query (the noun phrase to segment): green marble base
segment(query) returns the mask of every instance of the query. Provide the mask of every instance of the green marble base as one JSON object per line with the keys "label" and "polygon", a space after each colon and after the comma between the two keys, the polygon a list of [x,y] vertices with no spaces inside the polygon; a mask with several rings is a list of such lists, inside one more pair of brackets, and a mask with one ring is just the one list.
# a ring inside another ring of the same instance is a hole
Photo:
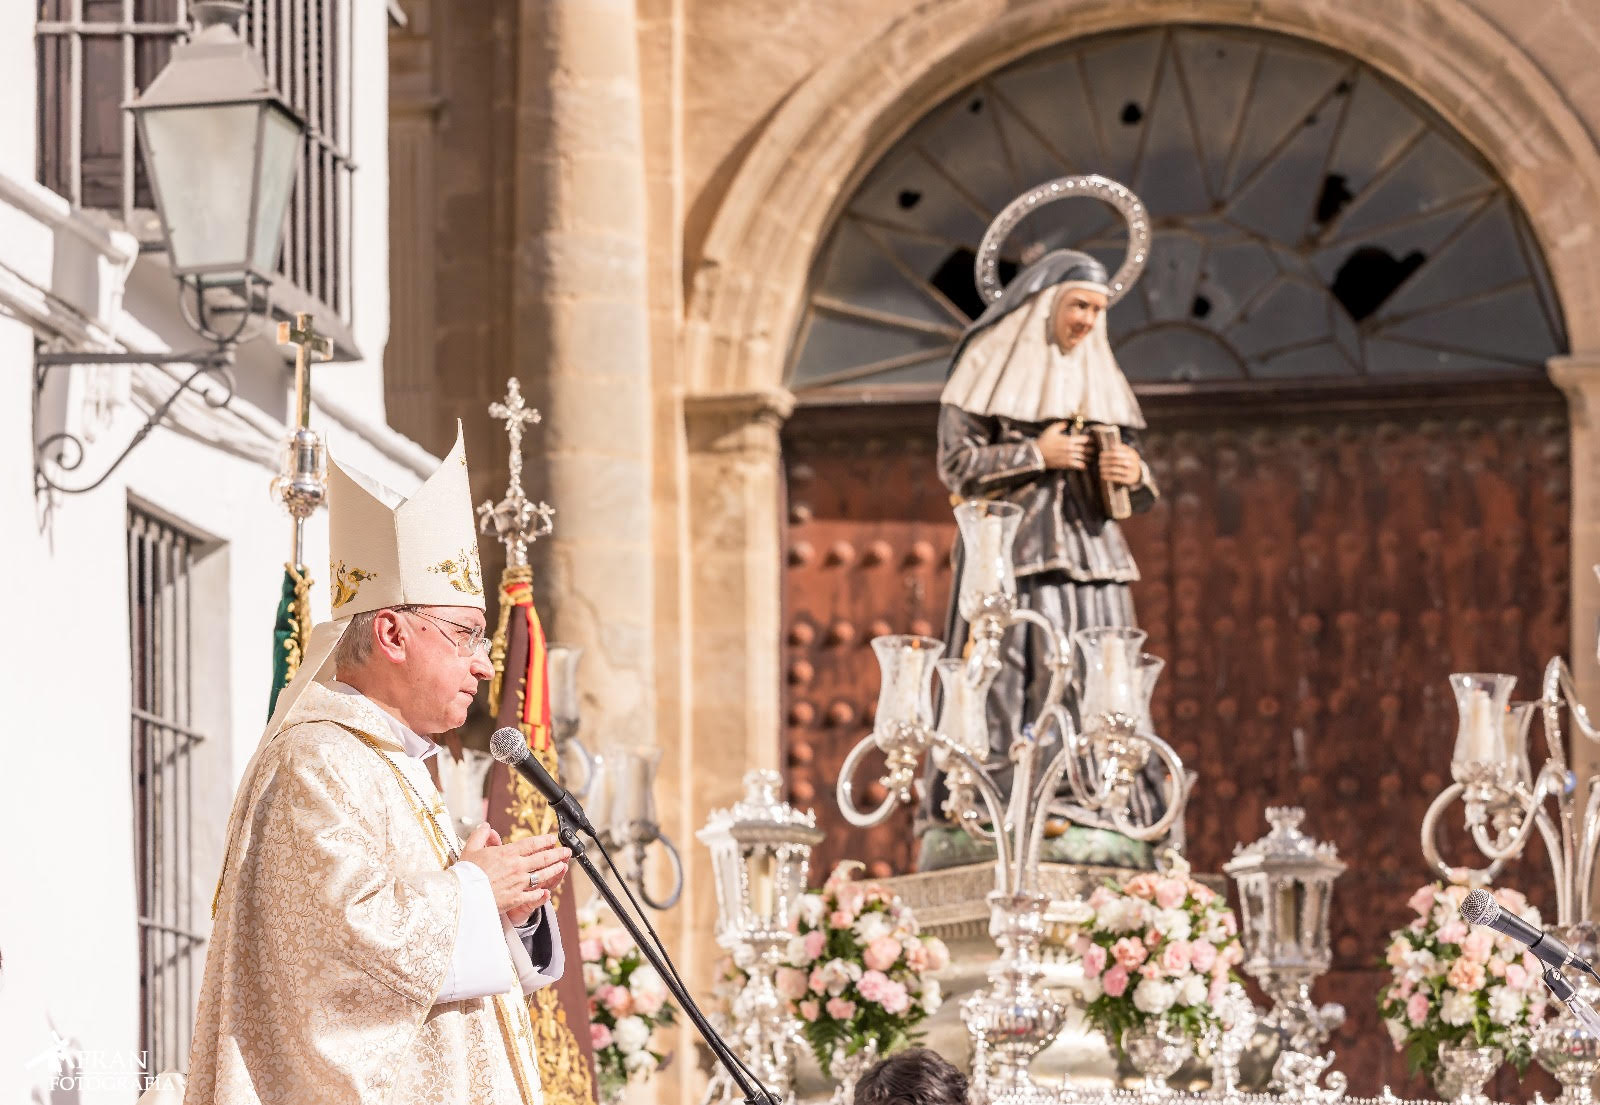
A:
{"label": "green marble base", "polygon": [[[1146,870],[1155,870],[1155,852],[1150,844],[1134,840],[1115,831],[1071,825],[1060,835],[1043,839],[1039,858],[1042,862]],[[940,826],[929,829],[922,834],[918,870],[925,872],[994,861],[995,850],[992,844],[979,841],[960,828]]]}

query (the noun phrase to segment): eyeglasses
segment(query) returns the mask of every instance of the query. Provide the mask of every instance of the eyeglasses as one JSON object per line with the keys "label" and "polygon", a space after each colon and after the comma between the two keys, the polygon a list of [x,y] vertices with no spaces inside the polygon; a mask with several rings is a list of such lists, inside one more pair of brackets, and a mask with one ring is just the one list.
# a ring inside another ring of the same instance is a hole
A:
{"label": "eyeglasses", "polygon": [[464,625],[443,618],[416,607],[402,607],[402,612],[414,614],[459,630],[468,635],[463,639],[440,630],[455,646],[459,656],[469,656],[475,653],[483,655],[490,651],[490,640],[486,637],[484,628]]}

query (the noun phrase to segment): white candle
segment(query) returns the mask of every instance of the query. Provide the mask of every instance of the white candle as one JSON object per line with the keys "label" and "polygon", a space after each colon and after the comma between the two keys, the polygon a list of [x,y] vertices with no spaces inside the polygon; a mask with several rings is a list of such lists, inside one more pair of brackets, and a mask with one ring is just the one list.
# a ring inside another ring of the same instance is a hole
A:
{"label": "white candle", "polygon": [[750,872],[752,912],[760,923],[766,924],[773,919],[775,888],[774,856],[768,852],[751,856]]}
{"label": "white candle", "polygon": [[1101,640],[1101,656],[1107,691],[1107,708],[1111,711],[1131,716],[1137,711],[1131,670],[1127,662],[1124,642],[1109,634]]}
{"label": "white candle", "polygon": [[999,516],[990,515],[981,519],[977,530],[973,563],[966,568],[969,573],[969,590],[977,594],[991,594],[1001,590],[1003,521]]}
{"label": "white candle", "polygon": [[1467,717],[1467,731],[1464,746],[1464,759],[1469,762],[1500,763],[1505,757],[1504,739],[1494,716],[1491,696],[1484,690],[1472,690]]}

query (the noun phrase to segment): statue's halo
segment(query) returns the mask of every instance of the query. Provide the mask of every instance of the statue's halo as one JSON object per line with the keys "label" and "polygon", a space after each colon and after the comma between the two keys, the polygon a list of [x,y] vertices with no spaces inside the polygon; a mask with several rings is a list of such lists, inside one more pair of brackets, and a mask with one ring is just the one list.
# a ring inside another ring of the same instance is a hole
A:
{"label": "statue's halo", "polygon": [[1006,239],[1022,220],[1048,204],[1068,199],[1093,198],[1109,204],[1121,214],[1128,226],[1129,246],[1123,262],[1110,281],[1110,303],[1116,303],[1136,282],[1148,261],[1150,233],[1147,211],[1137,196],[1122,184],[1099,175],[1074,175],[1059,178],[1040,184],[1012,200],[993,221],[985,232],[976,254],[975,277],[978,290],[986,302],[998,301],[1003,289],[997,273],[1000,250]]}

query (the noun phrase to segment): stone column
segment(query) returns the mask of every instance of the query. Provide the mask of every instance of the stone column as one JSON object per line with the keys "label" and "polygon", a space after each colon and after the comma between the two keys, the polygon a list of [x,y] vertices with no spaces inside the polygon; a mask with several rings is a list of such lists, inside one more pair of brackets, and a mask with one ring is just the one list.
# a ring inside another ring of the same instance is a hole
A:
{"label": "stone column", "polygon": [[[1570,642],[1568,659],[1580,699],[1592,710],[1600,709],[1600,664],[1596,655],[1596,634],[1600,619],[1600,584],[1593,567],[1600,562],[1600,352],[1552,358],[1547,367],[1551,378],[1568,400],[1571,474],[1570,564]],[[1600,770],[1600,758],[1591,742],[1575,737],[1571,746],[1572,765],[1581,778]]]}
{"label": "stone column", "polygon": [[547,499],[557,510],[554,536],[535,546],[535,588],[551,639],[584,647],[579,679],[586,739],[592,748],[620,740],[655,740],[650,375],[646,280],[645,177],[635,0],[524,0],[519,9],[517,61],[512,365],[545,422],[528,437],[530,495]]}
{"label": "stone column", "polygon": [[[741,798],[743,773],[754,768],[780,768],[780,697],[782,529],[779,511],[782,498],[779,432],[794,403],[787,390],[775,389],[756,392],[685,398],[687,548],[685,621],[693,638],[687,672],[690,700],[678,763],[667,771],[678,784],[674,823],[666,831],[681,845],[687,889],[679,909],[677,941],[691,986],[708,987],[719,950],[714,939],[716,904],[707,851],[694,837],[713,809],[731,806]],[[676,1064],[675,1086],[658,1100],[698,1101],[704,1081],[692,1063]],[[692,1038],[683,1033],[679,1048],[692,1048]],[[690,772],[689,786],[676,774]]]}

